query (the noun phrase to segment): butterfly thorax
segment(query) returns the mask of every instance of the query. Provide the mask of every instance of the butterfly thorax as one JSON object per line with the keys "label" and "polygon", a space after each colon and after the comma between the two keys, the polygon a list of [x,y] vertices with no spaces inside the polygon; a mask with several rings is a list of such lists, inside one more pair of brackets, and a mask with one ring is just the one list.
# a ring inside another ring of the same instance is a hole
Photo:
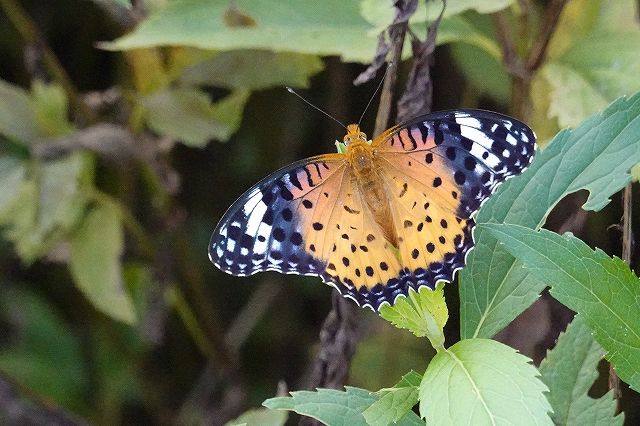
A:
{"label": "butterfly thorax", "polygon": [[375,151],[371,145],[366,141],[366,135],[364,140],[360,139],[352,140],[347,146],[347,150],[346,155],[352,171],[352,177],[373,217],[375,221],[381,229],[385,237],[394,247],[398,248],[398,239],[391,215],[390,199],[382,184],[383,180],[375,158]]}

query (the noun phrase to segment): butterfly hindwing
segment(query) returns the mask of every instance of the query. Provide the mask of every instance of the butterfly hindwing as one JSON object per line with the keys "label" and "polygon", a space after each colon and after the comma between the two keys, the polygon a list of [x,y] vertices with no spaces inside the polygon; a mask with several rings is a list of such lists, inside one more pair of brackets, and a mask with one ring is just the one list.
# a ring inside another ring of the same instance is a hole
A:
{"label": "butterfly hindwing", "polygon": [[402,289],[400,278],[402,267],[395,248],[385,239],[385,235],[375,221],[355,183],[352,175],[346,174],[338,197],[330,214],[324,221],[327,228],[326,232],[318,233],[309,239],[310,244],[324,243],[324,249],[321,256],[325,261],[325,272],[321,275],[324,281],[334,286],[342,294],[353,299],[361,306],[368,306],[377,310],[382,302],[395,299]]}
{"label": "butterfly hindwing", "polygon": [[[438,280],[452,281],[454,272],[463,266],[466,254],[473,245],[472,230],[475,224],[472,218],[463,218],[456,214],[457,210],[453,202],[458,199],[450,194],[460,190],[445,179],[437,188],[433,188],[433,180],[431,176],[421,181],[418,175],[410,174],[413,169],[407,171],[390,166],[385,169],[384,179],[398,193],[402,194],[392,206],[393,221],[399,237],[399,245],[398,249],[403,265],[407,270],[406,285],[415,289],[424,285],[433,288]],[[424,168],[412,166],[419,171]]]}

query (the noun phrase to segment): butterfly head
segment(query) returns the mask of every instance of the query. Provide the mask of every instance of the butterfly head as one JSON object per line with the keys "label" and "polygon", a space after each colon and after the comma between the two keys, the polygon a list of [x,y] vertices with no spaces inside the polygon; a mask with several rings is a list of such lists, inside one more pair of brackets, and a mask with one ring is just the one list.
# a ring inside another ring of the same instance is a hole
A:
{"label": "butterfly head", "polygon": [[357,141],[368,142],[366,134],[360,130],[359,124],[349,124],[347,127],[347,133],[343,139],[345,145],[348,146],[353,143]]}

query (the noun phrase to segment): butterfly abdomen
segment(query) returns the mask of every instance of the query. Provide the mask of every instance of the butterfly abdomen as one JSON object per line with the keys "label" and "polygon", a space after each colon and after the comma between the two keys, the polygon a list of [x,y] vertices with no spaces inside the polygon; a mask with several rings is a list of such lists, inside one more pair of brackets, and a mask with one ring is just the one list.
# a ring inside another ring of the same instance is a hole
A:
{"label": "butterfly abdomen", "polygon": [[374,219],[382,231],[387,241],[397,248],[398,246],[398,238],[395,229],[392,225],[392,219],[390,206],[391,200],[388,193],[383,186],[383,180],[379,172],[379,167],[376,163],[374,157],[374,152],[369,144],[358,141],[349,145],[347,153],[355,181],[355,184]]}

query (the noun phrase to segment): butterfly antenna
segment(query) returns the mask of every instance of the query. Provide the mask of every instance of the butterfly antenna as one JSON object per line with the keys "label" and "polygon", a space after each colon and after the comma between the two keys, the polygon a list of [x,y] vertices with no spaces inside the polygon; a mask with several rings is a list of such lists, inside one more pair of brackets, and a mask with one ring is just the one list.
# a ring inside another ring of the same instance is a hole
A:
{"label": "butterfly antenna", "polygon": [[344,128],[347,129],[347,126],[337,119],[312,103],[299,94],[294,90],[290,87],[287,86],[286,88],[288,92],[293,94],[299,98],[304,102],[310,106],[323,114],[333,120],[339,124]]}
{"label": "butterfly antenna", "polygon": [[362,120],[366,112],[382,86],[388,73],[390,69],[393,65],[393,62],[389,62],[386,69],[384,74],[377,87],[370,99],[363,112],[358,122],[358,126],[360,126]]}

